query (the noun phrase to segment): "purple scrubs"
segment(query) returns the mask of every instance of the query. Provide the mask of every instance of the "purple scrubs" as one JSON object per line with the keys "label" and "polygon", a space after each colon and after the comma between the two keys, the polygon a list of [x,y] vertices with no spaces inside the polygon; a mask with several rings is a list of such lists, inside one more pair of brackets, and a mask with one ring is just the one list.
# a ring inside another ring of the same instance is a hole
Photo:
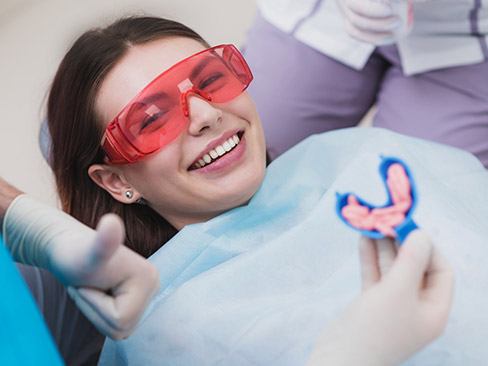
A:
{"label": "purple scrubs", "polygon": [[373,121],[374,125],[412,136],[431,140],[461,148],[475,154],[488,168],[488,62],[430,71],[412,76],[404,76],[396,45],[378,47],[368,61],[363,70],[357,71],[298,41],[290,34],[285,33],[258,16],[248,34],[245,55],[255,77],[248,90],[255,100],[262,120],[270,155],[276,157],[309,135],[335,129],[355,126],[374,103],[378,107]]}

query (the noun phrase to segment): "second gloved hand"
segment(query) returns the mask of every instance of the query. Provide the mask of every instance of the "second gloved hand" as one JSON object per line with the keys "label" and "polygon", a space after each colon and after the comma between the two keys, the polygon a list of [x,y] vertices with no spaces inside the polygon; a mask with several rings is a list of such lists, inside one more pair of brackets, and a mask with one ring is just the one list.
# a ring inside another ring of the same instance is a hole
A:
{"label": "second gloved hand", "polygon": [[[344,16],[345,24],[345,28],[349,35],[358,40],[376,45],[381,45],[394,43],[401,26],[405,26],[395,10],[395,6],[403,4],[393,4],[388,0],[337,0]],[[405,4],[406,5],[407,0],[403,0]]]}
{"label": "second gloved hand", "polygon": [[359,298],[350,305],[345,313],[325,330],[319,339],[308,365],[338,365],[389,366],[398,365],[440,335],[446,325],[452,302],[453,282],[453,271],[422,230],[415,230],[408,236],[396,254],[397,250],[393,241],[386,239],[376,241],[368,238],[363,238],[360,249],[363,292]]}

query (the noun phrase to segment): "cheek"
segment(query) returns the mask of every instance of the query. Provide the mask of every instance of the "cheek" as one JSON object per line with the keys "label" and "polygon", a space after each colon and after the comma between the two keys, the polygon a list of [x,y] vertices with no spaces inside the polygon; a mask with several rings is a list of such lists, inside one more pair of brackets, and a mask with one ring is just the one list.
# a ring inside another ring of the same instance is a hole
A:
{"label": "cheek", "polygon": [[179,147],[172,143],[155,154],[137,163],[133,164],[127,172],[126,176],[129,182],[146,198],[153,197],[156,193],[158,196],[164,187],[170,187],[176,184],[175,179],[178,175],[180,167],[180,162],[181,156]]}
{"label": "cheek", "polygon": [[254,142],[258,144],[258,149],[261,150],[263,155],[265,155],[265,142],[264,131],[262,125],[256,106],[254,102],[247,92],[244,92],[242,95],[230,102],[227,106],[227,112],[231,113],[236,116],[248,122],[253,132],[253,138]]}
{"label": "cheek", "polygon": [[251,122],[259,119],[256,107],[253,100],[247,92],[243,92],[242,94],[231,101],[227,103],[226,108],[227,112],[231,113],[241,118]]}

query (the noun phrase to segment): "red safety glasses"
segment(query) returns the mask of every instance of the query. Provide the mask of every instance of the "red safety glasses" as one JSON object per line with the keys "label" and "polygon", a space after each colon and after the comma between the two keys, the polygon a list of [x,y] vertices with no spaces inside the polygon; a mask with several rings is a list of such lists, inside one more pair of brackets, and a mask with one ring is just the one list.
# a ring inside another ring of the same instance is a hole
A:
{"label": "red safety glasses", "polygon": [[248,86],[253,78],[252,74],[245,60],[234,45],[219,45],[197,53],[179,62],[158,76],[151,82],[131,101],[122,110],[106,128],[101,143],[102,147],[106,154],[106,161],[113,164],[133,163],[148,155],[160,150],[187,129],[189,121],[189,113],[188,96],[194,95],[213,103],[225,103],[239,96]]}

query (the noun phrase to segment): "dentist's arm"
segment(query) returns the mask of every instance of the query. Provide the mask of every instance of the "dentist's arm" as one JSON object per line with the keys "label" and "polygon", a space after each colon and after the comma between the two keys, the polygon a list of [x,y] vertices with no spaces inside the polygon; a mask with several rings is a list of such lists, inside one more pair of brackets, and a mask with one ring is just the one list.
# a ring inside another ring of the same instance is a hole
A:
{"label": "dentist's arm", "polygon": [[103,334],[116,339],[125,338],[132,332],[151,297],[158,287],[158,274],[154,266],[142,257],[123,245],[124,229],[121,220],[114,215],[106,215],[100,221],[96,230],[87,227],[65,213],[38,202],[8,184],[0,179],[0,216],[3,220],[3,230],[4,240],[16,261],[37,266],[49,270],[63,283],[69,287],[68,292],[85,315]]}
{"label": "dentist's arm", "polygon": [[454,280],[452,270],[425,234],[418,230],[410,234],[398,252],[396,259],[392,262],[396,250],[393,243],[385,240],[379,242],[368,239],[362,239],[360,250],[362,273],[363,292],[359,298],[351,304],[341,318],[335,321],[320,337],[308,365],[327,365],[348,366],[358,365],[385,366],[398,365],[442,334],[447,321],[451,306]]}

